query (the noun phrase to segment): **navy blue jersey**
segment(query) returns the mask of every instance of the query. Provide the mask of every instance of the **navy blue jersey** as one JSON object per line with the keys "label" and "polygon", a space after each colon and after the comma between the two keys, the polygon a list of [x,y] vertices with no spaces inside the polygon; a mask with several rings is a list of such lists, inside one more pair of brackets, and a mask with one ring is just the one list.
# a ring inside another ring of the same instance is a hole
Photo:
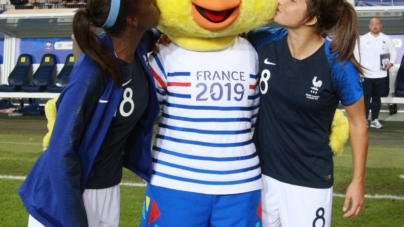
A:
{"label": "navy blue jersey", "polygon": [[254,136],[254,140],[259,154],[263,173],[282,182],[313,188],[330,188],[333,183],[333,162],[331,149],[329,145],[329,137],[332,120],[339,101],[346,105],[350,105],[359,100],[363,93],[361,87],[359,74],[350,62],[334,62],[336,55],[330,53],[328,40],[312,55],[302,60],[292,58],[287,42],[287,29],[280,29],[262,28],[250,34],[250,40],[256,49],[259,57],[259,61],[261,104]]}
{"label": "navy blue jersey", "polygon": [[143,70],[141,63],[138,59],[131,63],[127,63],[117,58],[118,61],[121,78],[123,82],[122,87],[124,91],[122,97],[120,104],[116,111],[101,147],[96,157],[92,170],[92,174],[86,186],[87,189],[97,189],[108,188],[116,185],[121,182],[123,167],[123,152],[130,134],[133,130],[146,109],[149,100],[146,74]]}

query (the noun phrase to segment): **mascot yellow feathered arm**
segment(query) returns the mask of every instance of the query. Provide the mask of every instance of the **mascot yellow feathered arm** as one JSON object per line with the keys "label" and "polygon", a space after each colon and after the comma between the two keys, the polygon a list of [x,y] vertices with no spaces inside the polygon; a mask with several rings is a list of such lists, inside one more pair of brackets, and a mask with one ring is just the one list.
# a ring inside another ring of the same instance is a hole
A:
{"label": "mascot yellow feathered arm", "polygon": [[343,151],[344,146],[348,138],[349,134],[349,127],[348,120],[344,115],[341,110],[337,109],[335,113],[333,121],[331,127],[330,142],[330,146],[334,156],[339,156]]}
{"label": "mascot yellow feathered arm", "polygon": [[48,122],[47,125],[48,131],[46,135],[44,136],[43,141],[43,150],[46,150],[49,144],[50,139],[55,121],[56,117],[56,102],[58,98],[58,96],[48,101],[47,102],[45,105],[45,114]]}

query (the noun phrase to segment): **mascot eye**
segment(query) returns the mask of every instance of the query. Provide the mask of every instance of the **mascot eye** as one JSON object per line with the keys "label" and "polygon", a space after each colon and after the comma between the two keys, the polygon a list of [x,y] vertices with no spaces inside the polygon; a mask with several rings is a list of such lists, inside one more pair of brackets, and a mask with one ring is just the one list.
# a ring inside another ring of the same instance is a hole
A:
{"label": "mascot eye", "polygon": [[229,10],[217,11],[208,10],[198,6],[196,6],[197,11],[206,19],[214,23],[219,23],[224,21],[232,14],[235,9],[235,8]]}

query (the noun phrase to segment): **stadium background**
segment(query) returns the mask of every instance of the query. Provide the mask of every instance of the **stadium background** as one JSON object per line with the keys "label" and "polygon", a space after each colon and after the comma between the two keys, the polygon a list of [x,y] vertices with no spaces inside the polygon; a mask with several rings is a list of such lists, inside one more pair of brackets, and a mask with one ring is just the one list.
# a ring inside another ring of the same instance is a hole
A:
{"label": "stadium background", "polygon": [[[404,226],[404,104],[397,103],[397,114],[390,115],[389,108],[389,103],[384,103],[380,118],[385,127],[379,130],[369,128],[369,135],[370,143],[367,169],[366,190],[367,199],[363,210],[359,217],[351,219],[342,219],[342,211],[343,195],[351,177],[351,149],[348,141],[343,155],[335,159],[335,168],[336,176],[334,200],[333,226]],[[57,57],[57,73],[62,69],[65,58],[68,54],[73,52],[73,41],[71,37],[71,20],[75,10],[86,5],[72,5],[68,7],[56,4],[28,5],[18,9],[4,1],[0,1],[0,84],[6,84],[8,75],[13,68],[19,55],[23,53],[28,53],[34,56],[34,70],[38,67],[41,57],[46,53],[54,53]],[[19,186],[31,167],[42,151],[42,139],[46,132],[46,117],[31,117],[27,116],[11,117],[6,114],[0,113],[0,207],[2,211],[0,215],[0,226],[27,226],[27,214],[16,192]],[[404,48],[402,44],[404,36],[404,0],[394,1],[364,0],[355,2],[359,18],[359,30],[360,34],[368,33],[368,23],[371,17],[379,17],[384,25],[382,31],[393,38],[398,51],[398,57],[390,76],[394,78],[404,53]],[[143,201],[144,182],[130,172],[125,171],[122,189],[122,203],[121,226],[137,226],[141,217],[141,209]],[[6,94],[0,92],[0,99],[9,99],[16,104],[23,95],[27,103],[29,96],[25,96],[20,93]],[[42,104],[49,98],[46,94],[33,94],[35,100]],[[391,84],[391,93],[394,85],[394,80]]]}

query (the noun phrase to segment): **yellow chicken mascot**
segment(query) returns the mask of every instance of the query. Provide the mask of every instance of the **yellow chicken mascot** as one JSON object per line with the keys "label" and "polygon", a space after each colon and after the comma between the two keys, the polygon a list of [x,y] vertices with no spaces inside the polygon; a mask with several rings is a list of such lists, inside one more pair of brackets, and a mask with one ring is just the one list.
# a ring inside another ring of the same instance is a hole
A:
{"label": "yellow chicken mascot", "polygon": [[161,114],[158,130],[152,151],[153,165],[153,175],[150,182],[147,186],[141,226],[174,226],[178,227],[195,226],[261,226],[261,191],[262,185],[259,161],[252,137],[259,108],[258,65],[258,55],[249,41],[238,35],[266,24],[274,17],[277,7],[277,0],[156,0],[161,13],[158,29],[169,37],[171,43],[167,46],[160,45],[158,54],[152,54],[149,59],[152,72],[155,78],[157,96],[161,105]]}

